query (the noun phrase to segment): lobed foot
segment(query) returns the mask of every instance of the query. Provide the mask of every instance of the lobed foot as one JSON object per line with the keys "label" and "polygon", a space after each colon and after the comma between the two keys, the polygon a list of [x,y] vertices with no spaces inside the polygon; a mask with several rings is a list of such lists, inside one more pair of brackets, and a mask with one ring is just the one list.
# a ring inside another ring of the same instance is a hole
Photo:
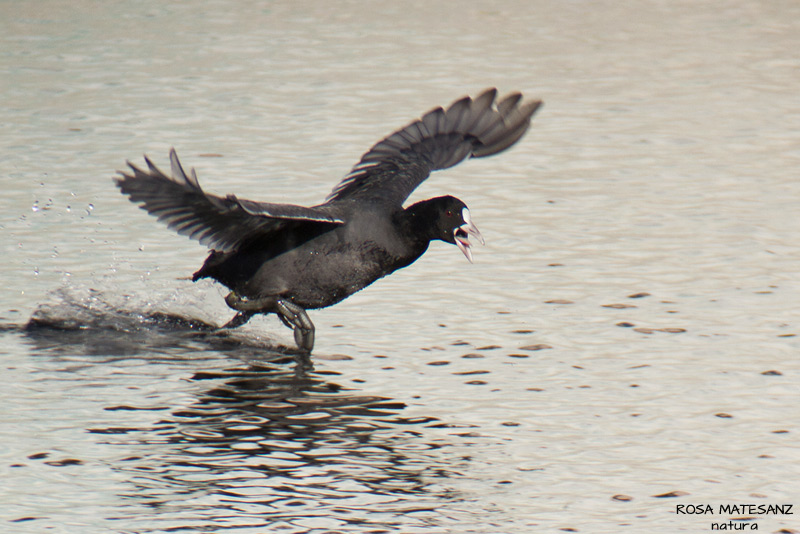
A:
{"label": "lobed foot", "polygon": [[288,300],[278,299],[276,302],[276,308],[282,321],[288,326],[292,326],[294,330],[294,336],[297,346],[302,350],[309,352],[313,349],[315,338],[315,328],[309,317],[304,309],[298,305]]}
{"label": "lobed foot", "polygon": [[232,291],[225,298],[226,304],[231,308],[238,311],[237,315],[222,328],[235,328],[244,324],[256,313],[276,313],[282,322],[288,327],[293,329],[295,341],[299,349],[310,353],[313,348],[315,339],[315,327],[303,308],[287,299],[282,299],[274,297],[265,297],[252,299],[243,297]]}

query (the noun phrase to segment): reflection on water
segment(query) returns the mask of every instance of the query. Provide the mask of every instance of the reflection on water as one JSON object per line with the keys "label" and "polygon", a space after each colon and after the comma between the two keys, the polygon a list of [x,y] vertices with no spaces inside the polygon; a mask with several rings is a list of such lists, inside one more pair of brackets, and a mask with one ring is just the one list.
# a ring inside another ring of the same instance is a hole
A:
{"label": "reflection on water", "polygon": [[[218,373],[197,373],[192,379],[213,386],[189,408],[173,412],[155,427],[144,432],[101,428],[90,429],[96,434],[123,433],[128,440],[166,442],[170,452],[126,459],[119,467],[135,487],[130,497],[153,508],[154,514],[168,513],[161,528],[193,529],[222,524],[230,526],[259,525],[299,529],[343,527],[347,524],[374,528],[395,523],[393,516],[430,507],[417,501],[447,497],[426,482],[435,468],[437,477],[446,476],[435,457],[427,454],[426,447],[414,442],[414,425],[424,421],[407,421],[397,415],[404,405],[379,397],[365,397],[346,391],[326,377],[308,373],[261,365],[248,365]],[[383,521],[376,522],[376,507],[386,515]],[[364,505],[371,506],[370,520],[365,517]],[[408,430],[397,429],[399,424],[409,424]]]}
{"label": "reflection on water", "polygon": [[[122,522],[125,532],[182,531],[213,531],[219,528],[268,528],[289,532],[381,531],[402,525],[406,532],[436,526],[436,508],[458,497],[444,482],[460,475],[443,456],[443,443],[424,443],[422,429],[436,425],[435,418],[403,417],[404,404],[385,397],[360,395],[358,391],[337,382],[339,372],[315,370],[311,358],[262,346],[236,333],[217,336],[211,324],[171,314],[145,314],[98,305],[103,296],[95,294],[87,298],[62,300],[60,305],[39,308],[24,332],[34,354],[52,359],[58,373],[65,373],[82,357],[106,355],[94,360],[95,365],[122,361],[126,355],[137,354],[154,365],[165,362],[195,364],[182,370],[204,368],[197,364],[209,350],[225,356],[227,364],[189,371],[182,378],[193,395],[177,408],[171,403],[154,402],[146,395],[104,399],[103,410],[112,416],[106,421],[86,427],[97,445],[125,450],[124,456],[108,464],[129,486],[118,495],[124,502],[109,518]],[[141,412],[158,415],[146,425],[126,423],[126,415]],[[79,470],[83,462],[77,458],[60,462]]]}

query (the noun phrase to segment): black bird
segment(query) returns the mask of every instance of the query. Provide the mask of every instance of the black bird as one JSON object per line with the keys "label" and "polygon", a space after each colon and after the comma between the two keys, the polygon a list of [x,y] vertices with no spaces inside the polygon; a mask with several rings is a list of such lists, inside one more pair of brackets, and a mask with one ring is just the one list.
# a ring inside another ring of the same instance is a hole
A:
{"label": "black bird", "polygon": [[201,268],[193,276],[193,281],[209,276],[231,289],[225,300],[238,313],[225,327],[239,327],[257,313],[276,313],[286,326],[294,329],[295,342],[302,351],[310,353],[314,343],[314,327],[305,310],[331,306],[385,276],[416,261],[428,248],[430,241],[438,239],[456,245],[472,262],[469,234],[483,242],[483,238],[471,220],[469,210],[462,201],[449,195],[425,200],[403,209],[404,200],[434,171],[451,167],[469,157],[483,157],[499,153],[517,142],[526,131],[541,101],[523,102],[521,93],[512,93],[496,103],[497,89],[488,89],[474,99],[465,96],[445,109],[438,107],[374,145],[333,190],[324,203],[311,207],[250,201],[230,195],[223,197],[207,194],[201,188],[193,168],[186,174],[173,148],[170,152],[171,176],[164,174],[145,156],[147,170],[128,163],[130,170],[114,178],[121,192],[176,231],[199,241],[212,250]]}

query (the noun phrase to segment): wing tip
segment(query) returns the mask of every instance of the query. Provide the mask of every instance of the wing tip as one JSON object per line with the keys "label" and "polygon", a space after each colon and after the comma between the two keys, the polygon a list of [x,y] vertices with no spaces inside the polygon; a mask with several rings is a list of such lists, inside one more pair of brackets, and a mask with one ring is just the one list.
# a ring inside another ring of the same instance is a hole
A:
{"label": "wing tip", "polygon": [[[527,132],[532,117],[541,107],[543,103],[540,99],[526,101],[521,91],[513,91],[498,99],[499,90],[495,87],[489,87],[478,93],[476,97],[464,96],[451,103],[447,108],[435,107],[407,125],[385,137],[370,148],[348,174],[331,192],[325,200],[328,202],[344,198],[361,190],[368,181],[372,170],[378,172],[383,163],[417,151],[424,154],[410,157],[429,161],[430,171],[451,167],[469,157],[483,157],[499,153],[515,144]],[[460,138],[448,139],[443,136],[457,134]],[[462,147],[464,143],[469,143],[466,148]]]}

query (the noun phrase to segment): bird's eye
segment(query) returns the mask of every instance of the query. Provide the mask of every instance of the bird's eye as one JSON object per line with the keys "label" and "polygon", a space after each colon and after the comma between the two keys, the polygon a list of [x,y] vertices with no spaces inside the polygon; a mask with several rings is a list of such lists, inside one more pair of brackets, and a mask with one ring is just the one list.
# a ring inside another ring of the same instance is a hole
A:
{"label": "bird's eye", "polygon": [[445,213],[447,217],[451,217],[453,216],[453,212],[451,210],[447,210],[446,213]]}

